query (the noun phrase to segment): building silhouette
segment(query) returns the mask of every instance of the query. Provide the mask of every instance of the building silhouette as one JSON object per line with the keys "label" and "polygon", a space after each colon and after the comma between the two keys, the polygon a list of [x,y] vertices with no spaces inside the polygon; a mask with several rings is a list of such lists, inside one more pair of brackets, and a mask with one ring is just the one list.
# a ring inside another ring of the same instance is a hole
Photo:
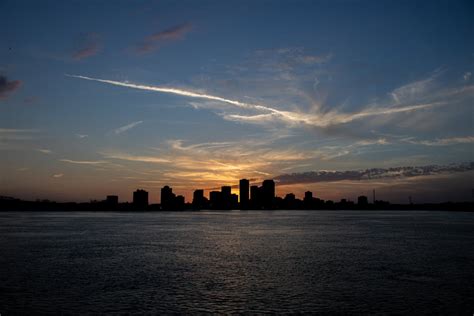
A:
{"label": "building silhouette", "polygon": [[193,194],[193,199],[192,203],[193,209],[199,210],[205,208],[207,203],[206,204],[207,200],[204,196],[204,190],[200,189],[196,190],[195,190]]}
{"label": "building silhouette", "polygon": [[[204,197],[204,190],[200,189],[194,191],[192,203],[185,203],[185,197],[181,195],[176,196],[168,185],[161,188],[161,198],[162,204],[148,204],[148,192],[139,188],[133,194],[133,203],[124,202],[119,204],[117,195],[108,195],[104,201],[91,200],[90,203],[77,203],[73,202],[59,203],[47,200],[25,201],[9,197],[0,196],[0,210],[16,210],[21,211],[44,210],[62,211],[66,209],[73,211],[87,210],[93,211],[122,210],[120,211],[143,210],[155,211],[162,210],[219,209],[239,209],[239,196],[231,193],[231,186],[222,186],[220,191],[210,191],[209,200]],[[264,209],[309,210],[440,210],[460,210],[473,209],[474,202],[454,202],[414,204],[410,199],[409,204],[392,204],[387,201],[379,200],[369,203],[368,197],[362,195],[357,198],[357,204],[350,200],[342,199],[338,202],[313,197],[313,192],[305,191],[303,199],[299,199],[292,193],[286,194],[285,198],[277,197],[275,193],[275,182],[271,180],[265,180],[260,187],[255,185],[250,186],[250,198],[248,202],[248,208],[243,208],[242,202],[240,208],[260,210]],[[239,183],[241,200],[245,201],[248,194],[248,180],[241,179]]]}
{"label": "building silhouette", "polygon": [[262,204],[264,209],[272,209],[274,208],[275,190],[275,182],[272,180],[264,180],[262,184],[261,190],[262,196]]}
{"label": "building silhouette", "polygon": [[175,197],[173,202],[174,202],[171,209],[174,210],[184,210],[185,208],[185,197],[181,195],[179,195]]}
{"label": "building silhouette", "polygon": [[209,195],[210,201],[210,208],[213,209],[220,209],[221,207],[221,192],[219,191],[211,191]]}
{"label": "building silhouette", "polygon": [[310,209],[314,207],[315,201],[314,203],[313,193],[310,191],[306,191],[304,197],[303,203],[304,207],[304,209]]}
{"label": "building silhouette", "polygon": [[357,204],[360,206],[367,206],[368,204],[368,197],[366,196],[359,196],[358,199]]}
{"label": "building silhouette", "polygon": [[223,186],[221,187],[220,204],[221,204],[219,208],[228,210],[232,208],[232,203],[231,186]]}
{"label": "building silhouette", "polygon": [[166,210],[170,210],[174,209],[174,205],[175,195],[172,191],[172,188],[168,186],[164,186],[161,190],[161,209]]}
{"label": "building silhouette", "polygon": [[295,209],[299,208],[298,205],[301,200],[297,200],[295,195],[292,193],[287,193],[283,201],[283,207],[286,209]]}
{"label": "building silhouette", "polygon": [[106,198],[105,202],[107,206],[114,207],[116,207],[118,204],[118,196],[116,195],[107,195]]}
{"label": "building silhouette", "polygon": [[148,192],[144,190],[140,189],[137,189],[133,194],[133,204],[136,209],[146,209],[148,205]]}
{"label": "building silhouette", "polygon": [[231,194],[230,201],[230,209],[238,209],[239,207],[238,198],[240,197],[236,194]]}
{"label": "building silhouette", "polygon": [[254,185],[250,187],[250,204],[251,208],[255,209],[259,209],[261,208],[259,196],[260,190],[258,186]]}
{"label": "building silhouette", "polygon": [[239,186],[240,204],[240,208],[243,209],[248,209],[249,207],[249,180],[245,179],[241,179],[239,182]]}

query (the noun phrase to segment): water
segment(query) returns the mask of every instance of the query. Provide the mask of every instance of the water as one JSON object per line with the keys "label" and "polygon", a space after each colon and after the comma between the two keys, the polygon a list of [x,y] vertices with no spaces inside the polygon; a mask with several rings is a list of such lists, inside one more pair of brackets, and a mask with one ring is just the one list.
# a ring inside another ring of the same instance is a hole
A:
{"label": "water", "polygon": [[285,313],[289,312],[423,314],[472,314],[474,310],[474,213],[425,212],[311,211],[234,211],[226,212],[138,213],[26,213],[0,212],[0,311],[2,315],[33,313],[62,313],[71,314],[94,313]]}

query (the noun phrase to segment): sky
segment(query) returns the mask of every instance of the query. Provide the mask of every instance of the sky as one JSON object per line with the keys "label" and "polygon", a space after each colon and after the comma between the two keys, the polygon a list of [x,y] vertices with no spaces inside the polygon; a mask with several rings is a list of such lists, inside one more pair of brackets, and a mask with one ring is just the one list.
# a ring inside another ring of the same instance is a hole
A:
{"label": "sky", "polygon": [[276,179],[278,197],[293,191],[300,199],[308,189],[318,198],[337,200],[344,198],[355,200],[360,195],[371,196],[374,188],[378,199],[407,204],[409,196],[415,202],[468,201],[473,199],[474,163],[474,3],[470,1],[84,1],[16,1],[2,0],[0,8],[0,195],[29,199],[48,199],[60,201],[102,200],[109,194],[119,195],[120,201],[130,201],[134,190],[141,188],[149,191],[152,204],[160,201],[159,189],[166,184],[191,201],[193,189],[213,190],[223,185],[237,185],[239,179],[246,178],[257,184],[266,179]]}

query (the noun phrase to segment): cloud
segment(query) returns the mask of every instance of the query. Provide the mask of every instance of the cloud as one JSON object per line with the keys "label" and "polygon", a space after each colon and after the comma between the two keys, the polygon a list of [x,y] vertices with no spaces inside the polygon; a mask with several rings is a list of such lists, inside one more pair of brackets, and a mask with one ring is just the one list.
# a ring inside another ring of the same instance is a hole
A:
{"label": "cloud", "polygon": [[152,156],[148,156],[132,155],[121,153],[102,153],[102,155],[106,158],[122,160],[129,161],[141,162],[152,163],[168,163],[172,162],[170,160]]}
{"label": "cloud", "polygon": [[39,131],[40,130],[34,129],[18,129],[4,128],[0,128],[0,134],[4,134],[2,135],[9,134],[26,133],[35,133]]}
{"label": "cloud", "polygon": [[437,71],[433,75],[427,78],[413,82],[407,84],[395,89],[391,93],[391,95],[397,104],[409,101],[420,96],[424,96],[427,92],[434,84],[435,80],[439,74]]}
{"label": "cloud", "polygon": [[95,33],[89,33],[85,35],[81,41],[80,47],[73,53],[72,58],[77,61],[82,60],[95,55],[99,53],[100,52],[102,47],[101,46],[100,38],[99,34]]}
{"label": "cloud", "polygon": [[388,168],[375,168],[363,170],[341,171],[317,171],[278,175],[275,179],[280,185],[284,185],[304,183],[335,182],[333,181],[354,180],[360,181],[367,180],[393,178],[409,178],[423,176],[464,172],[474,170],[474,162],[444,165],[412,166]]}
{"label": "cloud", "polygon": [[458,137],[442,138],[438,138],[434,140],[415,140],[412,138],[408,138],[402,140],[411,144],[421,145],[432,146],[445,146],[457,144],[465,144],[474,143],[474,136],[466,136],[464,137]]}
{"label": "cloud", "polygon": [[261,124],[267,122],[279,121],[292,126],[304,125],[323,128],[348,123],[365,118],[376,116],[388,115],[407,112],[410,112],[442,105],[446,103],[438,102],[432,102],[434,103],[419,104],[395,107],[376,108],[376,107],[366,109],[355,113],[343,113],[336,111],[332,111],[324,113],[316,114],[277,110],[272,108],[266,108],[272,113],[266,114],[247,115],[233,114],[223,114],[222,117],[228,120],[249,123]]}
{"label": "cloud", "polygon": [[304,47],[289,47],[287,48],[281,48],[274,50],[261,50],[257,51],[257,56],[266,58],[267,60],[270,59],[275,60],[276,64],[282,67],[286,70],[292,69],[294,67],[299,64],[304,65],[308,65],[323,64],[328,62],[332,59],[333,55],[332,53],[317,55],[306,54]]}
{"label": "cloud", "polygon": [[472,73],[470,72],[466,72],[463,76],[463,78],[465,81],[469,81],[470,77],[471,79]]}
{"label": "cloud", "polygon": [[271,121],[280,121],[289,125],[304,125],[316,127],[326,127],[334,125],[347,123],[367,117],[373,116],[388,115],[398,113],[409,112],[441,105],[445,104],[441,102],[436,102],[421,104],[414,104],[402,106],[380,107],[367,108],[359,112],[353,113],[341,113],[337,111],[332,111],[324,113],[306,113],[291,111],[280,110],[269,106],[244,102],[204,93],[200,93],[188,90],[178,88],[144,85],[89,77],[76,75],[66,75],[70,77],[99,82],[137,89],[174,94],[192,98],[196,98],[226,103],[243,110],[248,110],[267,113],[252,115],[230,114],[223,114],[222,117],[229,120],[260,124]]}
{"label": "cloud", "polygon": [[117,135],[129,130],[133,128],[138,125],[143,123],[143,121],[137,121],[118,128],[114,130],[113,129],[113,133],[117,134]]}
{"label": "cloud", "polygon": [[188,144],[182,140],[170,140],[166,142],[166,147],[151,149],[155,152],[139,155],[134,155],[126,153],[101,153],[106,158],[145,163],[160,164],[161,179],[168,177],[173,184],[185,182],[189,185],[199,186],[218,185],[222,183],[232,183],[241,178],[259,178],[266,177],[289,166],[302,165],[302,163],[323,156],[322,151],[293,148],[290,144],[281,149],[274,148],[275,142],[282,138],[251,139],[240,141],[211,142]]}
{"label": "cloud", "polygon": [[31,149],[31,145],[26,144],[27,142],[35,140],[37,138],[37,134],[40,130],[32,129],[20,129],[4,128],[0,128],[0,150]]}
{"label": "cloud", "polygon": [[40,99],[39,97],[35,96],[30,96],[28,97],[27,97],[22,101],[26,104],[33,104],[37,103]]}
{"label": "cloud", "polygon": [[61,159],[58,161],[74,164],[79,164],[90,165],[105,164],[109,162],[103,160],[95,161],[82,161],[66,159]]}
{"label": "cloud", "polygon": [[197,92],[177,88],[173,88],[156,86],[143,85],[126,82],[122,82],[110,80],[94,78],[84,76],[74,75],[67,75],[65,76],[93,81],[101,82],[109,84],[137,89],[144,90],[167,93],[189,97],[193,98],[197,98],[218,101],[234,105],[235,106],[247,109],[269,109],[263,106],[251,104],[225,98]]}
{"label": "cloud", "polygon": [[89,136],[85,134],[76,134],[76,137],[80,139],[86,138]]}
{"label": "cloud", "polygon": [[51,150],[47,149],[37,149],[37,151],[38,151],[45,154],[51,154],[52,152]]}
{"label": "cloud", "polygon": [[58,173],[60,174],[55,174],[51,177],[56,178],[60,178],[64,176],[64,174],[62,173]]}
{"label": "cloud", "polygon": [[5,99],[10,95],[8,94],[10,94],[19,89],[22,84],[22,81],[18,80],[9,81],[5,76],[0,75],[0,100]]}
{"label": "cloud", "polygon": [[192,25],[189,23],[184,23],[153,34],[145,38],[142,43],[141,43],[136,47],[136,51],[141,54],[149,53],[159,48],[162,43],[182,39],[186,34],[192,30]]}

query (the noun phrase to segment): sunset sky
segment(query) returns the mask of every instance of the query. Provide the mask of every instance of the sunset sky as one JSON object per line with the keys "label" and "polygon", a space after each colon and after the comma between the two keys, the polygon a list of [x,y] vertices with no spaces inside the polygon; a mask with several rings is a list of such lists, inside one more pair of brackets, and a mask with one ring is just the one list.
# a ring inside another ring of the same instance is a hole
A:
{"label": "sunset sky", "polygon": [[149,190],[151,202],[159,202],[159,189],[166,184],[190,201],[194,189],[208,189],[237,184],[239,179],[248,178],[254,183],[273,178],[277,181],[277,196],[293,191],[300,199],[306,189],[323,199],[353,199],[362,194],[370,196],[374,188],[378,198],[406,204],[410,195],[415,202],[465,201],[473,199],[474,174],[474,1],[16,1],[2,0],[0,4],[0,125],[0,195],[29,199],[44,198],[61,201],[85,201],[104,198],[108,194],[118,194],[120,201],[129,201],[135,188]]}

